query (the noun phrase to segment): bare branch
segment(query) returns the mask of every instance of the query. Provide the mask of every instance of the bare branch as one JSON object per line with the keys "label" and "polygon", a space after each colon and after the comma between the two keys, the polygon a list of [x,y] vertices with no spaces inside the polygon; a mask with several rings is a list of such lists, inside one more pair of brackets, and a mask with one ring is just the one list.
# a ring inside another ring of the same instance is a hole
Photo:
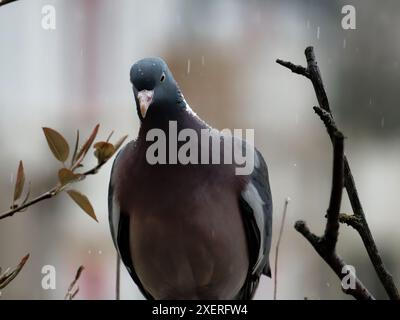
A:
{"label": "bare branch", "polygon": [[359,231],[363,227],[361,222],[359,218],[358,218],[354,215],[344,214],[346,213],[341,213],[339,216],[339,220],[340,222],[352,227],[357,231]]}
{"label": "bare branch", "polygon": [[327,212],[327,221],[325,231],[323,236],[323,240],[327,249],[331,252],[335,251],[337,241],[338,237],[339,227],[339,217],[342,194],[344,182],[344,168],[343,164],[344,150],[344,138],[342,133],[337,130],[334,134],[333,166],[332,183],[330,201],[329,206]]}
{"label": "bare branch", "polygon": [[[324,233],[322,238],[312,233],[304,221],[297,221],[294,228],[305,237],[310,243],[321,257],[331,268],[341,281],[347,275],[343,272],[343,268],[347,265],[343,260],[336,252],[336,246],[338,238],[339,226],[339,216],[344,180],[344,168],[343,164],[344,150],[343,136],[338,130],[333,133],[334,140],[332,184],[330,200],[329,206],[327,212],[327,221]],[[342,285],[342,290],[346,293],[352,295],[354,298],[362,300],[370,300],[375,299],[359,279],[355,276],[355,288],[344,288]]]}
{"label": "bare branch", "polygon": [[[331,252],[328,251],[322,238],[317,236],[310,231],[308,227],[304,221],[297,221],[295,225],[295,229],[300,233],[307,239],[317,252],[331,268],[339,278],[341,282],[346,274],[341,272],[346,265],[346,264],[341,257],[337,255],[335,251]],[[354,289],[351,288],[345,289],[342,287],[343,292],[351,295],[358,300],[374,300],[374,298],[368,290],[356,276],[355,281],[356,285]]]}
{"label": "bare branch", "polygon": [[[400,300],[400,295],[394,283],[392,276],[385,267],[382,260],[368,225],[361,203],[352,173],[346,156],[344,156],[344,183],[354,214],[353,216],[345,215],[339,215],[339,221],[347,224],[353,227],[359,234],[361,238],[376,272],[386,291],[390,299]],[[314,111],[318,114],[325,125],[332,142],[334,142],[334,137],[333,133],[338,130],[331,112],[328,98],[324,86],[319,68],[314,53],[313,47],[309,47],[305,50],[305,54],[307,61],[307,68],[295,66],[289,62],[277,61],[280,64],[306,77],[312,82],[317,99],[319,103],[319,107],[314,107]]]}
{"label": "bare branch", "polygon": [[296,65],[290,62],[284,61],[280,59],[277,59],[276,62],[281,65],[289,69],[294,73],[302,75],[308,78],[310,78],[310,75],[307,69],[304,67],[300,65]]}
{"label": "bare branch", "polygon": [[307,62],[307,69],[309,73],[311,82],[312,82],[317,98],[320,107],[331,114],[329,103],[327,96],[322,79],[320,72],[315,56],[314,51],[312,46],[306,48],[305,53],[306,58]]}
{"label": "bare branch", "polygon": [[[396,287],[392,276],[385,267],[374,240],[364,213],[352,173],[346,156],[344,159],[345,187],[354,213],[355,219],[351,220],[351,224],[359,234],[361,238],[376,272],[386,291],[390,299],[400,300],[400,296],[397,288]],[[319,115],[326,126],[329,135],[331,136],[331,131],[336,129],[336,125],[329,108],[329,103],[316,62],[312,62],[315,58],[312,47],[306,49],[307,60],[311,59],[310,63],[314,68],[310,74],[319,73],[315,76],[311,76],[317,97],[321,107],[314,107],[314,111]],[[324,108],[322,103],[324,103],[326,107]]]}
{"label": "bare branch", "polygon": [[337,127],[333,118],[331,114],[323,109],[317,106],[314,106],[313,108],[315,112],[320,118],[323,122],[331,139],[333,139],[332,136],[334,132],[338,131]]}

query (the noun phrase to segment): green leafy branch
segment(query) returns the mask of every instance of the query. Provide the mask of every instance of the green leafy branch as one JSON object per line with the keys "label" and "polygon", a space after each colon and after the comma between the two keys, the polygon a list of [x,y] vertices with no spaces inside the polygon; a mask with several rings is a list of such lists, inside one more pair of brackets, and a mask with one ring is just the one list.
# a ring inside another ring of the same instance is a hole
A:
{"label": "green leafy branch", "polygon": [[66,190],[72,200],[91,217],[97,221],[96,215],[92,206],[89,200],[85,195],[78,191],[70,188],[72,184],[84,180],[87,176],[96,174],[99,170],[115,153],[121,146],[127,137],[126,135],[113,144],[109,142],[113,132],[109,136],[106,141],[100,141],[94,144],[94,154],[97,159],[97,165],[89,170],[82,171],[84,160],[97,135],[99,128],[99,124],[97,124],[89,137],[81,147],[79,147],[79,130],[77,131],[75,144],[73,152],[69,162],[70,150],[69,144],[63,136],[55,130],[44,126],[43,131],[49,147],[54,156],[62,165],[58,172],[58,184],[46,192],[34,198],[30,199],[31,184],[30,184],[22,201],[21,199],[25,184],[25,175],[22,161],[19,163],[12,204],[9,210],[0,214],[0,220],[11,216],[18,212],[23,212],[29,207],[44,200],[52,198]]}

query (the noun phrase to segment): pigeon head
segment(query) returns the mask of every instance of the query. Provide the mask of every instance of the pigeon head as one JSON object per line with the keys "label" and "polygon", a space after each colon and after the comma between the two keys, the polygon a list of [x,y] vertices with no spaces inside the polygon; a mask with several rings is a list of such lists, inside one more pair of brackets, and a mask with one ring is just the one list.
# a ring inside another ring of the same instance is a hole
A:
{"label": "pigeon head", "polygon": [[166,63],[160,58],[146,58],[136,62],[132,67],[130,71],[130,80],[132,84],[139,118],[143,121],[146,119],[158,114],[173,112],[185,107],[184,99],[176,82]]}

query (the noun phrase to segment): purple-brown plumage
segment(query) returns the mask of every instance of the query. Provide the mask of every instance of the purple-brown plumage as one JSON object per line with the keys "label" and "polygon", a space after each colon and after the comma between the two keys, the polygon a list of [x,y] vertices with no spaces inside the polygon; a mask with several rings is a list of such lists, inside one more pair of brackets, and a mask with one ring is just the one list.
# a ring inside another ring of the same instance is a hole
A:
{"label": "purple-brown plumage", "polygon": [[[139,60],[131,69],[131,78],[141,124],[137,139],[129,143],[118,155],[114,163],[110,181],[109,202],[110,225],[114,242],[123,261],[136,284],[145,296],[150,299],[249,299],[254,295],[261,273],[268,274],[269,268],[268,257],[271,239],[272,205],[266,165],[259,153],[255,153],[256,167],[252,174],[245,176],[235,175],[235,164],[149,164],[146,151],[152,142],[145,139],[149,130],[156,128],[163,130],[168,135],[169,121],[176,121],[179,131],[188,128],[200,133],[200,129],[212,129],[194,114],[186,103],[166,64],[159,58]],[[144,104],[137,98],[144,89],[147,98],[151,97],[150,104]]]}

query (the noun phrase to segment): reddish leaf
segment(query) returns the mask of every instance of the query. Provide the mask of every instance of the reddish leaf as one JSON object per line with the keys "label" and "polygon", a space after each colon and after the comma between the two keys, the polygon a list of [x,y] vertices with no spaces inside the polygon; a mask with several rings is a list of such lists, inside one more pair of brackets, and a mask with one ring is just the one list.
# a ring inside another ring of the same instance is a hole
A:
{"label": "reddish leaf", "polygon": [[75,145],[73,155],[71,159],[71,167],[72,167],[76,159],[78,149],[79,145],[79,130],[77,130],[76,142]]}
{"label": "reddish leaf", "polygon": [[98,221],[93,208],[90,202],[86,196],[79,192],[75,190],[68,190],[67,192],[69,195],[74,201],[74,202],[78,204],[82,210],[83,210],[91,217],[96,221],[98,222]]}
{"label": "reddish leaf", "polygon": [[29,200],[31,189],[31,182],[29,182],[28,186],[28,190],[24,199],[21,204],[22,205],[23,205]]}
{"label": "reddish leaf", "polygon": [[21,196],[23,189],[25,181],[25,177],[23,163],[21,160],[19,163],[17,174],[17,175],[14,192],[14,201],[18,200]]}
{"label": "reddish leaf", "polygon": [[109,159],[115,152],[115,150],[114,146],[110,143],[103,141],[99,142],[97,142],[94,146],[95,150],[96,149],[94,153],[99,163],[103,163]]}
{"label": "reddish leaf", "polygon": [[67,142],[63,136],[59,133],[53,129],[45,127],[44,126],[43,130],[50,149],[58,161],[64,162],[67,160],[69,153],[69,146]]}
{"label": "reddish leaf", "polygon": [[70,182],[78,180],[81,176],[80,174],[76,174],[74,173],[70,170],[65,168],[61,168],[58,173],[59,180],[61,184],[61,185],[65,185]]}
{"label": "reddish leaf", "polygon": [[97,135],[99,127],[99,124],[97,124],[93,130],[87,141],[85,143],[80,149],[78,153],[75,158],[77,161],[82,160],[88,151],[94,140]]}

